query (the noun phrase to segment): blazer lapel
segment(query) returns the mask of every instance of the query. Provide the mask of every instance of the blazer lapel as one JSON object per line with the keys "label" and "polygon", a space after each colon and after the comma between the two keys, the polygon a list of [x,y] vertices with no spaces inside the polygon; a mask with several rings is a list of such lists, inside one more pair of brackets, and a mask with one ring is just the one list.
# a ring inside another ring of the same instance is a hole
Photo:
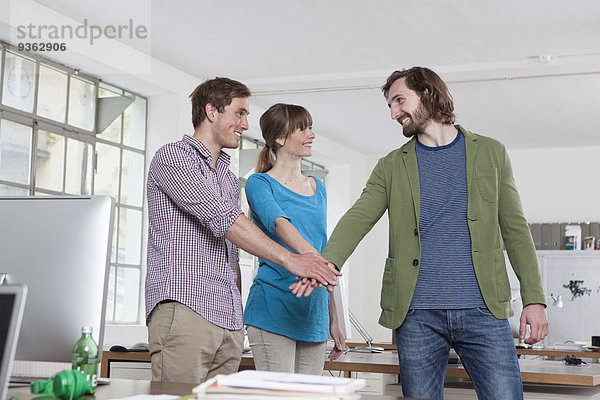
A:
{"label": "blazer lapel", "polygon": [[466,162],[467,188],[467,192],[470,196],[472,184],[472,180],[474,175],[474,162],[477,151],[478,144],[477,143],[477,137],[470,132],[459,125],[455,126],[463,133],[465,138]]}
{"label": "blazer lapel", "polygon": [[413,205],[416,218],[416,222],[420,220],[420,185],[417,160],[416,156],[415,145],[416,137],[414,137],[402,147],[403,154],[403,160],[407,173],[413,200]]}

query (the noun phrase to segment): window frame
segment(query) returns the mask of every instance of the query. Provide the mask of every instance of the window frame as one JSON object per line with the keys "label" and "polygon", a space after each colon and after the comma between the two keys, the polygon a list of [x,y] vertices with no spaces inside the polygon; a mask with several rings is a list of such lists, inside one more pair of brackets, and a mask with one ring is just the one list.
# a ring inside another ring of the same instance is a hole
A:
{"label": "window frame", "polygon": [[[115,245],[116,259],[111,258],[109,264],[110,271],[114,271],[114,285],[107,293],[107,312],[105,316],[105,324],[120,325],[138,324],[143,322],[143,290],[145,266],[145,248],[146,208],[145,201],[146,187],[145,183],[146,173],[148,134],[148,115],[149,99],[127,88],[123,88],[54,61],[36,54],[19,51],[16,47],[0,40],[0,118],[32,127],[29,173],[29,181],[27,185],[0,179],[1,185],[27,190],[28,196],[45,195],[68,196],[66,182],[68,149],[67,142],[71,139],[91,145],[92,155],[90,196],[95,194],[96,176],[98,157],[96,143],[102,143],[119,148],[118,194],[116,200],[116,216],[113,229],[115,237],[111,238],[111,245]],[[143,149],[124,145],[125,109],[120,113],[120,136],[118,142],[102,138],[98,132],[99,92],[101,85],[106,85],[125,93],[144,99],[145,103],[144,118],[145,127],[144,132]],[[8,52],[35,62],[35,78],[34,103],[31,113],[8,106],[2,103],[5,69],[5,59]],[[63,155],[62,190],[59,191],[36,187],[36,168],[39,131],[41,130],[63,136],[65,141],[65,150]],[[66,97],[66,108],[63,122],[37,115],[38,103],[40,64],[67,74]],[[71,81],[74,77],[94,84],[94,104],[93,127],[91,131],[68,124],[69,118],[69,105],[71,101]],[[139,262],[135,264],[120,262],[118,257],[120,241],[119,229],[121,213],[129,209],[141,213]],[[143,160],[144,178],[142,185],[142,204],[139,206],[122,203],[123,155],[124,150],[141,155]],[[134,269],[139,271],[137,306],[134,319],[116,320],[117,310],[118,276],[121,269]],[[108,297],[112,288],[112,314],[108,310],[109,301]],[[108,315],[112,315],[109,320]]]}

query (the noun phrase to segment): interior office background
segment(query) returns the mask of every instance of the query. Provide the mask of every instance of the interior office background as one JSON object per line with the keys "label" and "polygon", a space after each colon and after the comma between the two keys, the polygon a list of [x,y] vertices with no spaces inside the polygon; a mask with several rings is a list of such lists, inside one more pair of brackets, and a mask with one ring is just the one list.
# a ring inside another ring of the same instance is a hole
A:
{"label": "interior office background", "polygon": [[[68,51],[46,52],[43,57],[147,100],[145,155],[145,171],[154,152],[163,144],[192,132],[189,93],[204,79],[222,74],[246,82],[252,90],[249,137],[260,138],[258,119],[267,106],[281,100],[303,104],[313,113],[317,135],[312,160],[328,168],[328,231],[358,197],[377,159],[405,142],[398,124],[391,119],[379,87],[392,70],[419,64],[434,67],[447,82],[455,100],[458,122],[476,132],[494,137],[506,144],[525,213],[530,222],[600,221],[599,204],[600,187],[595,183],[600,172],[600,137],[595,119],[600,107],[600,12],[592,0],[565,6],[561,1],[505,2],[501,5],[464,0],[451,4],[434,1],[380,1],[375,8],[368,2],[338,0],[326,3],[261,1],[250,4],[235,1],[220,5],[206,2],[182,1],[177,6],[166,2],[135,1],[127,4],[59,1],[2,1],[0,5],[0,39],[16,46],[15,26],[24,22],[79,26],[84,20],[103,25],[132,20],[147,27],[149,40],[99,40],[92,45],[82,40],[69,40]],[[391,332],[377,324],[382,271],[387,253],[387,221],[385,215],[359,246],[343,270],[350,294],[348,304],[377,342],[390,342]],[[142,204],[139,274],[128,281],[136,291],[134,318],[112,318],[106,329],[105,345],[146,341],[143,304],[146,231],[146,212]],[[176,57],[168,57],[168,39]],[[351,339],[361,340],[355,330]]]}

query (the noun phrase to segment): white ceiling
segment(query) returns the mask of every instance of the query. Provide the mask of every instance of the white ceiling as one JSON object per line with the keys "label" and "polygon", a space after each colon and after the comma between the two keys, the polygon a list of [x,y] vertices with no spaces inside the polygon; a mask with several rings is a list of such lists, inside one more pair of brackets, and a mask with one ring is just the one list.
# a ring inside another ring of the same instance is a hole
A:
{"label": "white ceiling", "polygon": [[600,3],[596,0],[505,0],[501,1],[481,0],[384,0],[370,1],[348,0],[267,0],[237,1],[161,0],[147,1],[37,0],[42,4],[80,21],[86,18],[97,24],[126,23],[129,19],[150,21],[151,48],[138,48],[175,67],[200,78],[227,76],[246,82],[253,92],[252,102],[265,108],[276,102],[289,102],[303,105],[313,114],[315,132],[365,153],[384,154],[404,142],[399,125],[390,119],[386,103],[379,88],[392,70],[418,65],[432,67],[447,81],[454,97],[458,122],[474,131],[497,138],[513,149],[522,148],[600,146],[597,120],[600,112]]}

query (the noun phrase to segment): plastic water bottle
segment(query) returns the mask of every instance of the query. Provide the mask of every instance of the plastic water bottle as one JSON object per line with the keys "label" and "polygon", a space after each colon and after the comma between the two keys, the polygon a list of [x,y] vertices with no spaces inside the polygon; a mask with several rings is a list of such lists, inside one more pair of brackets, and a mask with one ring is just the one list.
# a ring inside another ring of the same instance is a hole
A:
{"label": "plastic water bottle", "polygon": [[80,338],[73,347],[72,356],[72,369],[81,371],[85,376],[87,381],[89,381],[91,385],[92,393],[96,392],[97,382],[98,358],[98,348],[92,336],[92,327],[88,326],[83,326],[81,332],[82,334]]}

